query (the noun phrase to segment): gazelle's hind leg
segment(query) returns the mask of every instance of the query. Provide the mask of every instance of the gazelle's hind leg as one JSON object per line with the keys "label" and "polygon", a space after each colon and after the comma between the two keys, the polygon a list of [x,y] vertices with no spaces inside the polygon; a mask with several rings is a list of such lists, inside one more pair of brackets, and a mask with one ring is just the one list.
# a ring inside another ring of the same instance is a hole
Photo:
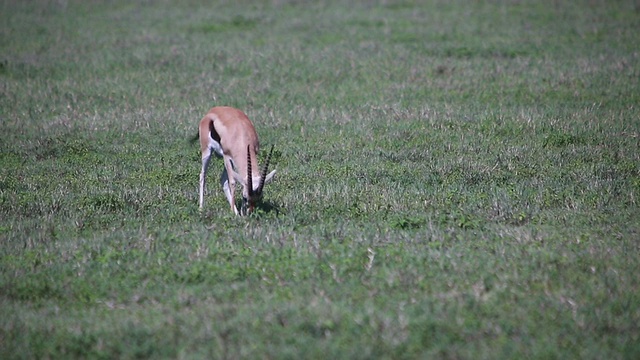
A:
{"label": "gazelle's hind leg", "polygon": [[211,155],[211,150],[207,148],[207,151],[202,153],[202,166],[199,181],[199,209],[202,210],[203,206],[205,187],[206,177],[206,173],[209,163]]}

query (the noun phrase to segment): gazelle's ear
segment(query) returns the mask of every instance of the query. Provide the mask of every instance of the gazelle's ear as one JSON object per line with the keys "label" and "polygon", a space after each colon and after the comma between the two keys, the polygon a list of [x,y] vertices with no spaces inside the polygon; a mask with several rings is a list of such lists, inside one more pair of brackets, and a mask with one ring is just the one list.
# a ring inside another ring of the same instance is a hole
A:
{"label": "gazelle's ear", "polygon": [[265,180],[264,178],[264,183],[267,184],[271,182],[276,172],[276,170],[273,170],[273,171],[266,175]]}

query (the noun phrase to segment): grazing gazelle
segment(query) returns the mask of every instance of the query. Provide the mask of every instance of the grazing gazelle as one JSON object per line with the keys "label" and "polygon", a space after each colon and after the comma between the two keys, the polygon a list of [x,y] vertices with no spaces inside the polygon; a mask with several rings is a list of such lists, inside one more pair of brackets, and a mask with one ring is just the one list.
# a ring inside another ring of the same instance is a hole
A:
{"label": "grazing gazelle", "polygon": [[216,154],[224,158],[224,168],[221,178],[221,185],[229,203],[235,214],[239,214],[234,197],[235,185],[238,181],[242,186],[242,205],[240,211],[240,215],[247,215],[254,210],[256,202],[261,198],[264,185],[270,182],[275,174],[275,170],[267,174],[270,159],[273,149],[273,145],[265,163],[263,170],[259,172],[256,155],[259,150],[259,143],[257,134],[254,126],[246,114],[236,108],[219,106],[211,109],[199,123],[199,138],[201,146],[202,160],[202,165],[199,182],[199,208],[203,208],[205,185],[205,176],[213,150]]}

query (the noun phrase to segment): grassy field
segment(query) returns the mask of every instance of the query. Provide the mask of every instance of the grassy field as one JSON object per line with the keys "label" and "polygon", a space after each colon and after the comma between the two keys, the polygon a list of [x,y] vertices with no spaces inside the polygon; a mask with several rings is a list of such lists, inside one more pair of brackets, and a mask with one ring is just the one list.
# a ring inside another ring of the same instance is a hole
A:
{"label": "grassy field", "polygon": [[[640,352],[640,7],[637,1],[298,1],[36,1],[0,1],[0,358],[285,358],[361,359],[384,358],[533,358],[638,359]],[[264,148],[275,144],[273,163],[278,172],[257,212],[247,218],[234,217],[217,182],[223,161],[213,161],[205,210],[198,212],[199,147],[189,142],[202,116],[215,104],[241,107],[255,123]]]}

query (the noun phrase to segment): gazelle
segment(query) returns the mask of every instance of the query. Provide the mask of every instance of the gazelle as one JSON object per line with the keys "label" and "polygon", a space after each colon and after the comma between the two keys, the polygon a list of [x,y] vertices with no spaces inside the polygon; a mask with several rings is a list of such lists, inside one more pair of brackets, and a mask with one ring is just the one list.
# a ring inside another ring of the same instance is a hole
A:
{"label": "gazelle", "polygon": [[224,159],[224,168],[220,181],[229,204],[237,216],[239,212],[235,203],[234,194],[236,182],[242,184],[242,203],[240,211],[241,215],[248,215],[254,210],[256,202],[262,197],[263,187],[273,179],[276,169],[267,174],[269,163],[273,149],[273,145],[261,173],[259,171],[257,161],[257,154],[259,150],[259,143],[257,134],[253,124],[244,112],[235,108],[219,106],[211,109],[199,123],[199,135],[202,157],[202,165],[199,182],[199,208],[203,208],[205,185],[205,177],[211,156],[213,151]]}

